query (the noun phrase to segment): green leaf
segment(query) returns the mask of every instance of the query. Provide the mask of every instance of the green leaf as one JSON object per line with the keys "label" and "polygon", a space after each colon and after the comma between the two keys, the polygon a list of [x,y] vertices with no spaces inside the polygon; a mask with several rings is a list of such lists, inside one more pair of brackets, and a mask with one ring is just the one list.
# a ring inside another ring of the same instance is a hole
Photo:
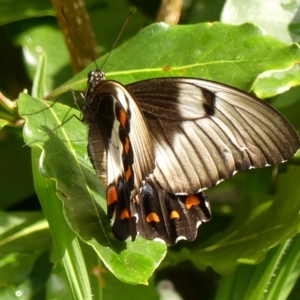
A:
{"label": "green leaf", "polygon": [[[82,242],[79,238],[74,238],[75,234],[73,233],[73,240],[72,244],[74,245],[79,243],[81,252],[79,257],[73,262],[80,263],[80,259],[84,259],[85,266],[81,266],[78,264],[78,267],[83,267],[88,271],[83,274],[78,274],[77,281],[82,280],[83,285],[88,279],[89,290],[90,288],[90,294],[83,296],[88,298],[92,295],[93,299],[101,299],[101,295],[103,294],[103,287],[99,279],[95,270],[99,264],[102,265],[102,263],[97,255],[93,249],[88,245]],[[54,249],[51,256],[51,262],[53,263],[53,267],[47,283],[47,295],[46,299],[69,299],[70,291],[68,287],[69,284],[66,276],[66,265],[61,263],[60,253]],[[78,300],[78,296],[74,295],[73,298]],[[69,258],[73,255],[71,251],[69,253]],[[74,284],[76,284],[76,276],[74,279]],[[67,272],[71,272],[73,270],[69,269]],[[82,283],[77,282],[77,286]],[[64,222],[64,227],[66,226],[66,222]],[[70,228],[66,229],[71,232]],[[62,215],[62,209],[61,212]]]}
{"label": "green leaf", "polygon": [[[117,240],[112,236],[110,223],[106,215],[106,201],[100,196],[105,194],[105,188],[101,186],[92,167],[86,152],[87,130],[86,126],[74,118],[50,133],[57,125],[62,123],[69,110],[67,106],[56,103],[51,109],[48,103],[31,97],[23,93],[20,97],[20,109],[25,117],[31,111],[39,112],[27,117],[29,121],[25,127],[26,143],[38,138],[35,144],[45,149],[39,161],[40,171],[45,178],[55,178],[57,182],[57,187],[64,204],[64,213],[69,224],[82,240],[92,245],[108,269],[123,281],[133,283],[145,283],[165,255],[166,246],[157,242],[151,242],[140,239],[134,242],[123,243]],[[77,112],[69,111],[69,116]],[[54,188],[51,193],[56,193]]]}
{"label": "green leaf", "polygon": [[33,83],[32,92],[32,96],[42,98],[45,96],[46,92],[45,80],[46,80],[47,61],[47,57],[45,53],[42,53],[40,56],[38,65]]}
{"label": "green leaf", "polygon": [[[46,252],[36,260],[34,265],[28,276],[18,284],[5,286],[1,286],[0,291],[0,299],[45,299],[45,288],[48,277],[52,266],[49,262],[49,254],[50,253]],[[19,261],[27,259],[21,256]],[[16,277],[18,277],[18,273],[16,273]]]}
{"label": "green leaf", "polygon": [[9,121],[4,119],[0,119],[0,130],[8,124],[9,124]]}
{"label": "green leaf", "polygon": [[[252,22],[261,27],[270,35],[286,43],[298,42],[300,38],[300,18],[297,12],[299,8],[296,1],[287,1],[273,0],[261,1],[257,0],[253,1],[245,0],[247,1],[227,0],[223,10],[221,20],[224,22],[237,25],[246,22]],[[299,68],[297,64],[290,66],[283,70],[275,71],[272,68],[260,76],[254,84],[253,89],[257,96],[263,98],[272,97],[288,90],[292,87],[299,85]],[[266,19],[266,13],[270,12],[267,17]],[[247,10],[247,14],[242,13]]]}
{"label": "green leaf", "polygon": [[299,276],[299,244],[300,240],[299,235],[293,240],[288,240],[284,243],[268,252],[266,259],[261,263],[255,266],[245,265],[240,265],[233,274],[222,278],[220,284],[215,300],[228,300],[226,299],[235,300],[241,299],[248,300],[265,299],[269,300],[286,299]]}
{"label": "green leaf", "polygon": [[50,247],[51,238],[49,234],[47,222],[43,219],[43,214],[39,212],[23,212],[7,213],[0,211],[0,286],[4,286],[18,284],[26,278],[31,271],[35,262],[40,255]]}
{"label": "green leaf", "polygon": [[52,181],[43,179],[38,169],[39,162],[39,158],[41,154],[41,150],[36,147],[32,147],[32,156],[33,172],[35,187],[38,196],[49,225],[54,241],[58,253],[65,271],[71,293],[74,299],[91,299],[91,290],[86,269],[84,260],[78,240],[75,234],[72,232],[67,224],[62,212],[63,210],[61,203],[55,193],[51,192],[55,190],[54,182]]}
{"label": "green leaf", "polygon": [[15,44],[22,47],[25,66],[30,78],[33,79],[36,75],[37,70],[39,65],[40,57],[44,52],[47,56],[47,67],[45,79],[45,85],[48,91],[50,91],[66,80],[73,74],[70,66],[69,65],[69,56],[64,39],[57,25],[57,22],[55,18],[42,19],[38,18],[10,24],[7,28]]}
{"label": "green leaf", "polygon": [[286,43],[298,42],[300,38],[300,17],[298,13],[299,7],[299,3],[295,1],[267,0],[262,1],[258,0],[246,0],[242,1],[236,0],[227,0],[221,15],[221,21],[226,23],[238,25],[247,22],[252,22],[261,27],[270,35]]}
{"label": "green leaf", "polygon": [[[278,265],[268,283],[267,290],[265,300],[277,299],[287,299],[287,298],[291,291],[300,274],[300,254],[299,250],[300,244],[300,235],[298,235],[293,239],[287,241],[282,247],[284,251],[279,258]],[[265,267],[268,262],[269,264],[269,259],[264,263]],[[269,257],[272,255],[268,255],[268,259]],[[280,248],[276,251],[280,250]]]}
{"label": "green leaf", "polygon": [[[185,77],[196,77],[221,82],[249,91],[254,81],[258,75],[269,70],[281,70],[290,68],[300,61],[300,51],[297,45],[288,46],[266,35],[256,26],[249,24],[238,26],[216,23],[205,23],[196,25],[174,26],[163,24],[154,24],[141,31],[138,35],[112,52],[110,57],[103,67],[107,78],[117,80],[125,84],[149,78],[178,76]],[[86,77],[88,72],[96,67],[93,64],[78,74],[65,85],[48,96],[51,97],[64,92],[71,88],[82,90],[86,88]],[[98,66],[102,66],[106,56],[96,61]],[[282,82],[283,86],[287,85],[286,89],[290,88],[290,84]]]}
{"label": "green leaf", "polygon": [[[95,253],[94,254],[85,251],[83,256],[88,257],[87,261],[89,264],[89,279],[96,283],[93,287],[93,299],[120,299],[126,295],[126,298],[133,300],[145,299],[145,300],[149,299],[153,300],[159,298],[154,282],[154,278],[150,278],[149,285],[133,285],[127,284],[119,280],[106,268],[102,264],[98,258],[98,263],[94,259]],[[47,287],[47,299],[61,299],[68,298],[69,294],[65,292],[67,287],[67,282],[65,277],[64,270],[60,264],[56,262],[53,270],[50,276]],[[101,290],[97,296],[97,289]]]}
{"label": "green leaf", "polygon": [[[17,135],[2,131],[2,134],[7,137],[1,141],[0,154],[1,159],[0,178],[0,185],[1,195],[0,208],[4,209],[22,201],[25,198],[32,196],[34,193],[30,156],[30,151],[29,147],[21,147],[24,145],[24,141]],[[18,188],[15,187],[17,183]]]}
{"label": "green leaf", "polygon": [[100,269],[99,279],[104,284],[103,291],[103,299],[121,299],[125,294],[127,299],[136,300],[144,299],[145,300],[151,300],[160,299],[155,287],[153,278],[148,286],[143,285],[136,285],[134,286],[126,284],[116,279],[113,274],[108,271],[104,269]]}
{"label": "green leaf", "polygon": [[253,90],[258,97],[263,98],[267,98],[275,96],[284,92],[288,90],[293,87],[300,85],[300,69],[299,64],[297,64],[285,70],[273,71],[269,71],[265,72],[258,77],[254,83]]}
{"label": "green leaf", "polygon": [[17,20],[27,19],[31,17],[37,17],[45,15],[54,15],[55,13],[51,4],[50,1],[41,1],[35,0],[20,2],[17,0],[1,0],[0,21],[0,25],[6,24],[12,22],[19,21]]}

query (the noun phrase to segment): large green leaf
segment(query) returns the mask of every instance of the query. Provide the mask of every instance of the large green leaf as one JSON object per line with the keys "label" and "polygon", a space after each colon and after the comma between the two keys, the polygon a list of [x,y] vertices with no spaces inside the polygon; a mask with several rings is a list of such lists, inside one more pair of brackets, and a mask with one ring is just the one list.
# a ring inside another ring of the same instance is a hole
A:
{"label": "large green leaf", "polygon": [[238,25],[247,22],[252,22],[261,27],[270,35],[277,38],[277,39],[287,43],[297,42],[300,40],[300,36],[299,32],[300,26],[299,3],[295,1],[267,0],[262,1],[258,0],[227,0],[223,8],[221,16],[221,21],[226,23]]}
{"label": "large green leaf", "polygon": [[[223,8],[221,17],[221,21],[231,24],[239,25],[248,22],[252,22],[259,26],[270,35],[277,39],[286,43],[298,42],[300,39],[300,25],[299,4],[295,1],[265,0],[266,1],[254,0],[255,1],[249,0],[242,1],[236,0],[227,0]],[[292,87],[299,85],[300,72],[298,64],[288,66],[286,69],[280,70],[276,70],[270,69],[259,76],[255,82],[253,88],[258,97],[266,98],[271,97],[288,90]],[[267,12],[268,17],[265,16]]]}
{"label": "large green leaf", "polygon": [[299,64],[295,64],[295,65],[288,68],[284,70],[274,71],[267,71],[260,75],[256,80],[253,86],[253,89],[257,96],[263,98],[267,98],[275,96],[288,90],[293,87],[300,85],[300,69]]}
{"label": "large green leaf", "polygon": [[[20,108],[25,116],[30,111],[39,112],[27,117],[29,121],[25,127],[26,142],[38,139],[35,143],[44,149],[39,162],[40,171],[45,178],[55,178],[57,182],[57,188],[64,203],[64,213],[72,229],[86,242],[92,245],[105,264],[116,276],[124,281],[134,283],[145,283],[164,256],[166,247],[160,243],[153,243],[139,239],[135,242],[124,243],[117,240],[112,236],[110,224],[106,214],[106,201],[100,196],[106,194],[98,181],[88,158],[86,150],[87,132],[86,126],[77,119],[73,118],[62,126],[53,131],[56,123],[60,124],[67,115],[69,108],[56,102],[54,109],[48,107],[48,103],[33,98],[24,93],[20,97]],[[68,112],[70,116],[77,111]],[[54,189],[52,193],[57,193]]]}
{"label": "large green leaf", "polygon": [[51,1],[41,1],[35,0],[20,2],[17,0],[1,0],[0,21],[0,25],[6,24],[12,22],[28,18],[44,16],[45,15],[54,15],[55,13],[51,5]]}
{"label": "large green leaf", "polygon": [[[206,23],[194,25],[174,26],[161,23],[152,25],[142,31],[131,40],[113,51],[103,68],[106,73],[107,79],[114,79],[126,84],[140,80],[157,77],[183,76],[188,77],[199,77],[225,83],[249,91],[258,75],[269,70],[280,70],[290,68],[300,61],[300,51],[297,45],[288,46],[263,33],[258,27],[250,24],[235,26],[218,23]],[[50,97],[66,91],[71,88],[84,90],[86,86],[86,74],[95,67],[94,63],[77,75],[65,85],[49,96]],[[98,65],[101,66],[106,57],[97,60]],[[290,85],[286,82],[287,90]],[[295,79],[299,77],[296,73]]]}
{"label": "large green leaf", "polygon": [[41,212],[23,212],[7,213],[0,211],[0,286],[16,285],[23,281],[30,273],[37,258],[50,247],[51,239],[48,229],[48,225]]}

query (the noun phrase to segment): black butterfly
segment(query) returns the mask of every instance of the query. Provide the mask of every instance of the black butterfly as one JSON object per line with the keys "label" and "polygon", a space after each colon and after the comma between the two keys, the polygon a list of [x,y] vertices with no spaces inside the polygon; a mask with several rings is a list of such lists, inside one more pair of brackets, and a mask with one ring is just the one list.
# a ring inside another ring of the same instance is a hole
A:
{"label": "black butterfly", "polygon": [[299,136],[287,120],[272,107],[253,96],[235,88],[215,82],[191,78],[161,78],[142,81],[125,86],[115,81],[106,81],[103,72],[96,70],[89,73],[83,113],[85,123],[89,125],[88,149],[90,158],[98,176],[107,186],[107,195],[108,217],[112,219],[114,236],[123,241],[130,236],[133,241],[138,234],[147,239],[161,239],[168,245],[172,245],[182,238],[191,241],[196,238],[198,226],[203,222],[209,221],[211,217],[209,204],[203,191],[231,177],[237,172],[281,163],[292,157],[300,146]]}

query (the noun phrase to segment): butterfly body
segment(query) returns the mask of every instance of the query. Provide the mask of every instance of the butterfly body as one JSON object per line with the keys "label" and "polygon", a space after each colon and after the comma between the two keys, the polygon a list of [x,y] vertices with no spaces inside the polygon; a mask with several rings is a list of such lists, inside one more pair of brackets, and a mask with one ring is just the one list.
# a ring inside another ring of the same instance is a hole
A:
{"label": "butterfly body", "polygon": [[130,237],[133,241],[138,234],[148,239],[161,239],[171,246],[181,239],[194,240],[197,235],[197,228],[203,222],[210,220],[211,216],[209,204],[203,191],[229,178],[237,172],[280,163],[292,157],[299,147],[299,137],[288,121],[270,106],[251,95],[231,87],[219,83],[191,78],[163,78],[146,80],[125,86],[115,81],[106,81],[102,72],[97,70],[90,73],[83,111],[85,123],[89,124],[89,134],[88,149],[91,160],[98,176],[107,186],[107,196],[108,216],[113,220],[113,232],[117,238],[124,240]]}

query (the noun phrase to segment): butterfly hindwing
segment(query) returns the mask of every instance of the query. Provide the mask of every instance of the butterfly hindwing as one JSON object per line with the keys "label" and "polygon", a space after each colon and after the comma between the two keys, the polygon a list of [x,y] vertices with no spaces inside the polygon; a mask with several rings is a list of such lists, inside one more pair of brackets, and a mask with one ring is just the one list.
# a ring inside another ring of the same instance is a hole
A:
{"label": "butterfly hindwing", "polygon": [[183,239],[191,241],[195,239],[197,235],[197,230],[201,222],[205,222],[210,220],[211,216],[209,204],[203,191],[195,195],[176,195],[166,192],[158,183],[153,176],[151,176],[146,178],[136,201],[134,201],[138,217],[137,228],[140,235],[147,239],[158,239],[162,240],[168,245],[174,245],[178,240]]}

